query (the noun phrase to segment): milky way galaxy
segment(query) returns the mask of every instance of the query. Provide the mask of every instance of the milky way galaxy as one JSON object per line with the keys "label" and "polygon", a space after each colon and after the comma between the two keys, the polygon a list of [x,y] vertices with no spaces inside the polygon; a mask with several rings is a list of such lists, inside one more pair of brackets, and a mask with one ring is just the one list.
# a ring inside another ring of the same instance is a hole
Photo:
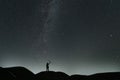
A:
{"label": "milky way galaxy", "polygon": [[120,1],[118,0],[63,0],[0,0],[0,66],[4,67],[19,66],[23,66],[29,69],[35,73],[45,70],[45,65],[48,60],[52,62],[50,66],[50,70],[58,71],[62,71],[69,74],[91,74],[101,72],[109,72],[120,71],[120,34],[120,5]]}

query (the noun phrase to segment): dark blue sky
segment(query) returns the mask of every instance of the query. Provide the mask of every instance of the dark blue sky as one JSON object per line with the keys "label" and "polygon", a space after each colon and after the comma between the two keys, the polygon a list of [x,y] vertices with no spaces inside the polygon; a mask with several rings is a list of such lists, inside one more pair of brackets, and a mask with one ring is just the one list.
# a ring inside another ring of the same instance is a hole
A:
{"label": "dark blue sky", "polygon": [[53,0],[50,4],[50,0],[9,0],[0,0],[0,65],[4,67],[15,66],[24,66],[30,69],[34,72],[37,72],[45,70],[45,64],[47,60],[51,60],[52,62],[51,66],[51,70],[63,71],[69,74],[73,74],[77,73],[84,74],[91,74],[101,72],[120,71],[120,34],[120,5],[120,1],[116,0],[112,1],[113,0]]}

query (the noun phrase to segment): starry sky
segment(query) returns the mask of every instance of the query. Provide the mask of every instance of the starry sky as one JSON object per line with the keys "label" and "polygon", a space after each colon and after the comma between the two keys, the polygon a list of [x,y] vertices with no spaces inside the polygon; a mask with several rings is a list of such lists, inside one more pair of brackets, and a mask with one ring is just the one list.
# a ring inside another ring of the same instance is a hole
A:
{"label": "starry sky", "polygon": [[58,71],[62,71],[68,74],[91,74],[101,72],[109,72],[120,71],[120,15],[120,0],[0,0],[0,66],[4,67],[19,66],[23,66],[29,69],[35,73],[45,70],[45,65],[48,60],[52,62],[50,65],[50,70]]}

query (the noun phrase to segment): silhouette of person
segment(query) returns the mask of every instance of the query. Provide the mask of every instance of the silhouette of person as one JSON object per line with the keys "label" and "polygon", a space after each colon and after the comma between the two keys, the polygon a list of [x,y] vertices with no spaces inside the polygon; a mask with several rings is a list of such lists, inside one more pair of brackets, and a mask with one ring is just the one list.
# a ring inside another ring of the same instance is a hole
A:
{"label": "silhouette of person", "polygon": [[51,62],[50,61],[46,63],[46,71],[49,71],[49,66]]}

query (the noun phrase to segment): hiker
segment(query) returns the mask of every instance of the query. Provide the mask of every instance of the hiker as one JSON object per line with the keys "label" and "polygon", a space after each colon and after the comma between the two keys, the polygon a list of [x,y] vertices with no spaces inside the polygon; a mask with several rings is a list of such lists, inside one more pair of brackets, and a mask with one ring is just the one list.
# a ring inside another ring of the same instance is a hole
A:
{"label": "hiker", "polygon": [[46,63],[46,71],[49,71],[49,66],[51,62],[50,61]]}

